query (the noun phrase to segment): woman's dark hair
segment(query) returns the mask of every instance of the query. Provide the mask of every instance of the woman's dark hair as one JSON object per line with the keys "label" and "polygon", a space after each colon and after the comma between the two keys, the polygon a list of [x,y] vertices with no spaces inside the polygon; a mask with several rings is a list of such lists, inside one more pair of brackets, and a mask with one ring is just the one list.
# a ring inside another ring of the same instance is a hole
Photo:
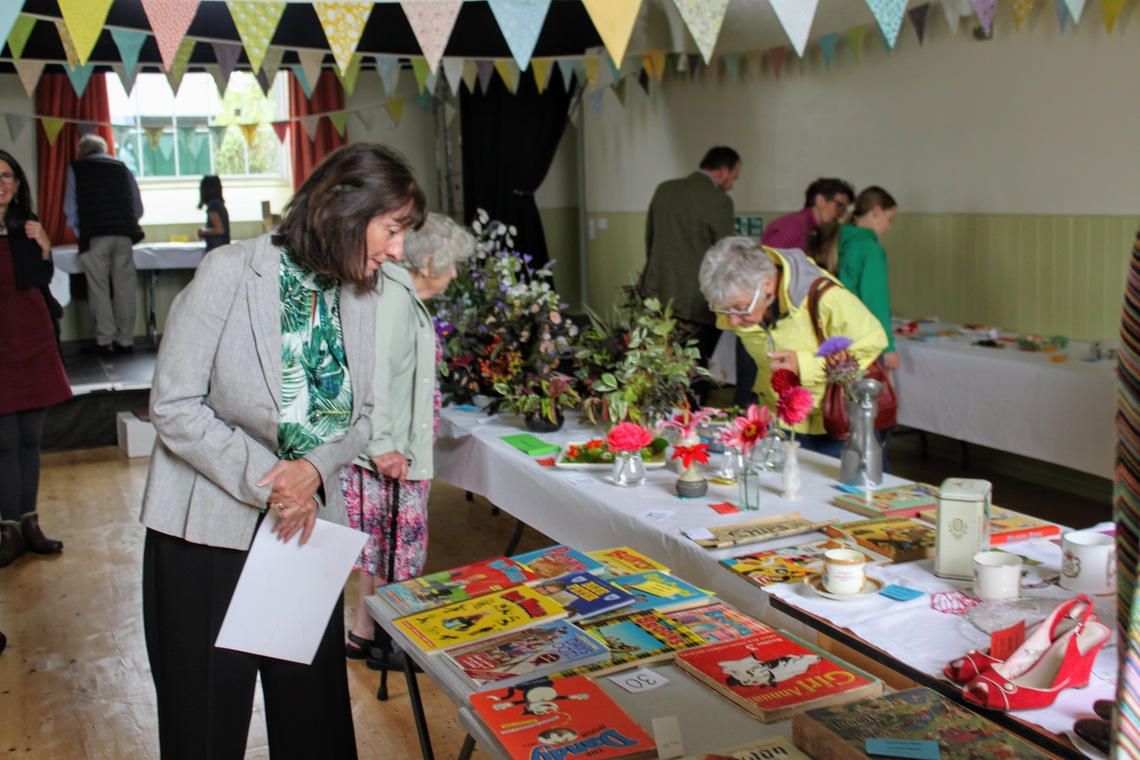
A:
{"label": "woman's dark hair", "polygon": [[200,200],[198,206],[199,210],[212,200],[224,201],[222,193],[222,184],[219,176],[213,175],[204,175],[200,183]]}
{"label": "woman's dark hair", "polygon": [[856,219],[870,212],[877,207],[887,211],[897,207],[897,202],[886,190],[877,186],[869,186],[860,192],[855,200],[853,214]]}
{"label": "woman's dark hair", "polygon": [[372,218],[410,207],[401,223],[418,230],[426,217],[426,198],[405,158],[396,151],[383,145],[370,143],[353,143],[339,149],[328,156],[307,178],[285,207],[282,221],[273,236],[273,242],[286,248],[294,261],[315,271],[329,274],[344,282],[355,283],[362,291],[374,287],[376,275],[366,276],[366,230]]}
{"label": "woman's dark hair", "polygon": [[838,247],[841,224],[837,221],[820,224],[810,232],[808,241],[806,254],[821,267],[836,275],[838,271]]}
{"label": "woman's dark hair", "polygon": [[10,167],[17,184],[15,192],[9,204],[4,217],[3,222],[7,228],[22,227],[25,222],[35,219],[30,192],[26,176],[22,168],[16,159],[6,151],[0,150],[0,161],[6,162]]}

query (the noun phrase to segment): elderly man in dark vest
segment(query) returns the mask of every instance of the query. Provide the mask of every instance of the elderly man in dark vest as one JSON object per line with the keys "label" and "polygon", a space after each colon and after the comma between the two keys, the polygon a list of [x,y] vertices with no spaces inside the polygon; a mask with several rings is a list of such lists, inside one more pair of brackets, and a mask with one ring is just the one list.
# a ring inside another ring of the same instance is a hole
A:
{"label": "elderly man in dark vest", "polygon": [[78,142],[79,158],[70,164],[64,207],[68,225],[78,238],[78,248],[87,277],[89,301],[94,318],[96,344],[93,352],[103,356],[132,352],[136,310],[136,272],[131,245],[144,237],[139,222],[143,212],[141,196],[133,174],[124,164],[108,155],[106,141],[98,135],[85,135]]}

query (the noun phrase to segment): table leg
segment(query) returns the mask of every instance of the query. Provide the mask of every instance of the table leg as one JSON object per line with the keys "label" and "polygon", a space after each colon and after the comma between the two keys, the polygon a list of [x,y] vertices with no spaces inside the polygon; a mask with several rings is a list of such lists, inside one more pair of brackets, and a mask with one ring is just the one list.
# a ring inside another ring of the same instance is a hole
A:
{"label": "table leg", "polygon": [[148,314],[146,330],[146,334],[153,344],[157,346],[156,304],[156,295],[157,273],[157,269],[151,269],[150,273],[148,295]]}
{"label": "table leg", "polygon": [[520,519],[516,519],[516,524],[515,529],[504,551],[504,555],[509,557],[514,554],[524,531],[526,526],[524,522]]}
{"label": "table leg", "polygon": [[465,738],[457,759],[458,760],[469,760],[472,754],[476,744],[475,739],[468,733]]}
{"label": "table leg", "polygon": [[434,760],[434,758],[424,712],[413,663],[412,657],[405,652],[404,670],[408,688],[409,698],[424,760]]}
{"label": "table leg", "polygon": [[381,652],[380,682],[377,693],[377,701],[387,701],[389,695],[388,692],[387,681],[389,669],[389,661],[391,649],[391,636],[384,630],[377,626],[373,647],[379,647]]}

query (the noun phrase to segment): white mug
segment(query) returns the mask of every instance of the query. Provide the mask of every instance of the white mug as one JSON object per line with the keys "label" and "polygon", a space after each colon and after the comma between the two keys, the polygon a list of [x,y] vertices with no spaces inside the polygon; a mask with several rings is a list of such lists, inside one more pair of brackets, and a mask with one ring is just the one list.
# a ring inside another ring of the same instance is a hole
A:
{"label": "white mug", "polygon": [[866,570],[867,556],[858,550],[850,549],[832,549],[825,552],[823,564],[823,584],[827,592],[834,594],[856,594],[862,590],[866,580]]}
{"label": "white mug", "polygon": [[1063,534],[1061,543],[1062,557],[1060,584],[1066,590],[1081,593],[1099,595],[1115,592],[1116,582],[1116,541],[1113,536],[1093,531],[1076,531]]}
{"label": "white mug", "polygon": [[1003,552],[983,551],[975,554],[973,558],[974,593],[977,598],[983,601],[993,601],[1015,599],[1020,596],[1020,587],[1022,560],[1019,556]]}

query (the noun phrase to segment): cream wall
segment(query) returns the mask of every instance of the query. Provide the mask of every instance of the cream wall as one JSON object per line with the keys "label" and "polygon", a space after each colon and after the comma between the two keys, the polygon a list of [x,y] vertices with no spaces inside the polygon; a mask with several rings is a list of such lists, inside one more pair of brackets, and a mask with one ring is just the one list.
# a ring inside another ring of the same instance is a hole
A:
{"label": "cream wall", "polygon": [[0,148],[10,153],[20,164],[29,179],[33,202],[37,202],[38,188],[35,154],[35,140],[36,130],[40,128],[37,122],[32,119],[34,112],[34,99],[27,97],[17,75],[0,75],[0,113],[27,117],[28,121],[17,138],[13,139],[7,123],[0,127]]}

